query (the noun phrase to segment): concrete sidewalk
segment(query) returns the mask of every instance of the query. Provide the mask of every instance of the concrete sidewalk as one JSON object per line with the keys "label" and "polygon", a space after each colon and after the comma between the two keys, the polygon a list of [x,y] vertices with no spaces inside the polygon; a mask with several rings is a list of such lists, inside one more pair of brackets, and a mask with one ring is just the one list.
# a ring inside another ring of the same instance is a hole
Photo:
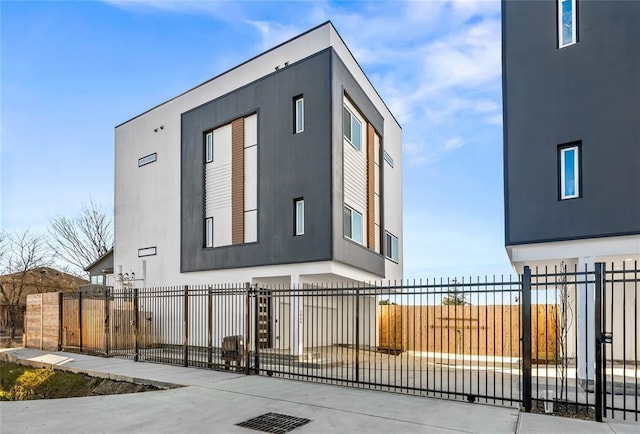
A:
{"label": "concrete sidewalk", "polygon": [[[501,433],[639,433],[640,425],[632,423],[597,423],[551,416],[519,413],[517,409],[411,396],[258,376],[248,376],[231,373],[129,361],[58,352],[54,356],[71,359],[58,368],[108,378],[164,386],[175,383],[185,387],[146,393],[80,398],[0,403],[0,432],[5,433],[83,433],[87,432],[176,433],[256,433],[236,424],[269,412],[273,412],[310,419],[309,423],[292,431],[296,433],[449,433],[457,432]],[[31,360],[51,353],[29,349],[13,349],[0,352],[0,358],[36,364]]]}

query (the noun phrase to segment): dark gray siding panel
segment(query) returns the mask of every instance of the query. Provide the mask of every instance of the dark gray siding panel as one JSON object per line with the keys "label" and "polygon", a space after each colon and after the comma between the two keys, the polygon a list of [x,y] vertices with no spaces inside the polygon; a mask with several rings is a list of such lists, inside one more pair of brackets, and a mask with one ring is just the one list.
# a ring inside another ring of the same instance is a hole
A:
{"label": "dark gray siding panel", "polygon": [[[352,101],[377,131],[384,141],[384,120],[371,101],[357,83],[335,52],[333,52],[332,72],[333,122],[333,183],[333,201],[335,205],[333,211],[333,223],[336,228],[333,232],[334,252],[334,259],[376,274],[381,277],[385,277],[385,261],[383,256],[365,247],[346,239],[343,235],[343,205],[344,201],[343,164],[342,105],[342,97],[345,92]],[[381,225],[381,233],[384,233],[383,219]],[[381,209],[382,216],[385,210]]]}
{"label": "dark gray siding panel", "polygon": [[[188,112],[182,115],[181,174],[181,271],[195,271],[326,260],[332,260],[331,214],[331,75],[331,51],[325,51],[276,72],[264,78]],[[207,249],[203,248],[204,201],[203,170],[203,132],[239,117],[258,111],[258,242]],[[293,200],[299,197],[305,198],[305,235],[298,237],[293,236]],[[300,134],[293,134],[293,97],[301,94],[305,97],[305,131]]]}
{"label": "dark gray siding panel", "polygon": [[[562,49],[557,49],[556,2],[522,1],[503,1],[503,59],[505,119],[505,181],[506,245],[640,233],[640,42],[640,2],[614,1],[578,1],[578,43]],[[558,197],[558,145],[574,141],[582,141],[582,198],[562,201]]]}

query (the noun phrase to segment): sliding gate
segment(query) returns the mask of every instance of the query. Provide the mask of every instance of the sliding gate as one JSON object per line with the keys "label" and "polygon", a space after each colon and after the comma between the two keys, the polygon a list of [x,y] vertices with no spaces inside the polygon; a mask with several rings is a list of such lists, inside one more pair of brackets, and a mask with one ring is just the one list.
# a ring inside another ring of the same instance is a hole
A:
{"label": "sliding gate", "polygon": [[326,286],[305,285],[290,287],[265,286],[256,288],[257,298],[270,308],[272,344],[267,348],[255,348],[259,374],[379,390],[518,406],[522,400],[521,367],[521,330],[522,288],[519,280],[486,279],[473,281],[459,280],[414,282],[410,284],[379,286],[332,285]]}

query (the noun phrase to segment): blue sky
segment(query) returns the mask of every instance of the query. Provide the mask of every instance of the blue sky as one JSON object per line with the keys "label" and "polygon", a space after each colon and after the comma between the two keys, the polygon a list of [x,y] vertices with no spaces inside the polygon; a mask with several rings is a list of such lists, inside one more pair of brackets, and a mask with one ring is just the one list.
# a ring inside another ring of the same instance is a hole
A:
{"label": "blue sky", "polygon": [[144,0],[93,2],[1,2],[1,78],[0,227],[10,231],[26,229],[44,233],[51,217],[78,214],[81,204],[91,198],[111,212],[113,204],[113,148],[114,126],[297,34],[330,19],[403,127],[405,278],[509,273],[511,269],[504,248],[502,166],[501,69],[500,64],[500,1],[494,0],[395,2],[296,1],[284,2],[200,2]]}

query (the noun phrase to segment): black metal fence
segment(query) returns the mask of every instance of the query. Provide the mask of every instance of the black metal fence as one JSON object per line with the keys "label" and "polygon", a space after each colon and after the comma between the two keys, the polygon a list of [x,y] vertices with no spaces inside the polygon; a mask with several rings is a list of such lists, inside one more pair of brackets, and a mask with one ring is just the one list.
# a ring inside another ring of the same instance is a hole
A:
{"label": "black metal fence", "polygon": [[604,274],[604,285],[601,297],[601,335],[596,337],[601,347],[601,368],[603,411],[605,417],[628,419],[629,416],[637,421],[640,415],[640,373],[639,360],[640,328],[640,269],[637,262],[626,261],[619,265],[611,264]]}
{"label": "black metal fence", "polygon": [[260,324],[272,324],[272,328],[263,330],[268,339],[255,351],[258,357],[257,371],[268,375],[414,394],[505,404],[518,404],[521,400],[518,367],[519,356],[520,286],[518,280],[492,280],[470,282],[435,281],[396,285],[301,286],[292,288],[272,287],[258,287],[256,296],[267,308],[271,316]]}
{"label": "black metal fence", "polygon": [[595,271],[562,268],[525,270],[522,276],[374,284],[274,286],[245,284],[143,288],[104,289],[62,296],[61,311],[61,348],[151,362],[227,370],[357,387],[502,405],[523,406],[526,411],[548,411],[568,415],[578,414],[600,420],[604,417],[638,418],[638,268],[605,270],[604,264],[596,264]]}

